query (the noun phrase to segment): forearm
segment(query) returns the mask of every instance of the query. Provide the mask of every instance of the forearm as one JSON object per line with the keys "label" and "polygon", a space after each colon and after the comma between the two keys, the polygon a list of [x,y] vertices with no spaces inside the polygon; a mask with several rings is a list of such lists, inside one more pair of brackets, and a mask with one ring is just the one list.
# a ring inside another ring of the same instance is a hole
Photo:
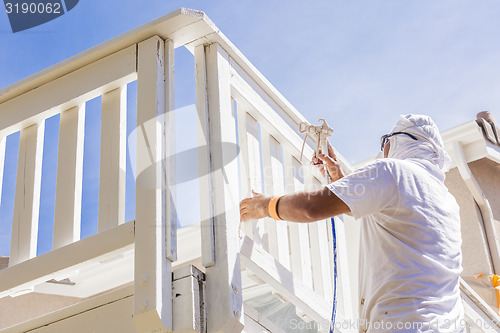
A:
{"label": "forearm", "polygon": [[[281,219],[294,222],[313,222],[335,216],[350,211],[349,207],[326,187],[316,191],[304,192],[300,192],[286,195],[280,198],[277,205],[277,213]],[[254,197],[242,200],[240,204],[240,220],[243,221],[262,218],[269,215],[269,204],[271,197],[254,192]]]}
{"label": "forearm", "polygon": [[337,197],[328,189],[325,187],[317,191],[301,192],[286,195],[281,198],[278,204],[278,214],[282,219],[293,222],[313,222],[335,216],[340,214],[350,212],[349,208]]}
{"label": "forearm", "polygon": [[316,221],[314,214],[315,209],[314,200],[310,199],[317,194],[315,192],[299,192],[283,196],[279,201],[277,208],[278,216],[284,220],[294,222],[312,222]]}

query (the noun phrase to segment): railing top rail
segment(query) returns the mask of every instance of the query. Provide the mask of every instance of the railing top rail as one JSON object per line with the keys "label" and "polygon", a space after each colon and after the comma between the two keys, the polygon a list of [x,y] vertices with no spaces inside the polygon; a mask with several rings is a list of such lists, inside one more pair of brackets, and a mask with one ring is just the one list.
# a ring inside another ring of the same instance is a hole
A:
{"label": "railing top rail", "polygon": [[[202,12],[185,8],[181,8],[141,26],[127,32],[89,49],[21,80],[1,90],[0,91],[0,103],[16,97],[65,75],[75,70],[123,49],[129,46],[145,40],[155,35],[174,41],[176,47],[183,45],[201,37],[208,32],[202,29],[205,23],[201,22],[207,16]],[[189,29],[190,33],[186,33]]]}

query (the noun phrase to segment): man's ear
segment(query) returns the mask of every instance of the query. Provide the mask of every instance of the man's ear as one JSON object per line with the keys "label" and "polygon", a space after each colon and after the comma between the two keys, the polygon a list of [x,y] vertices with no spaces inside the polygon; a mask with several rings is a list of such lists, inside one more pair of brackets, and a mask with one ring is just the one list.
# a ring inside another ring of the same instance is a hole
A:
{"label": "man's ear", "polygon": [[384,147],[384,158],[387,158],[389,153],[390,147],[390,141],[389,139]]}

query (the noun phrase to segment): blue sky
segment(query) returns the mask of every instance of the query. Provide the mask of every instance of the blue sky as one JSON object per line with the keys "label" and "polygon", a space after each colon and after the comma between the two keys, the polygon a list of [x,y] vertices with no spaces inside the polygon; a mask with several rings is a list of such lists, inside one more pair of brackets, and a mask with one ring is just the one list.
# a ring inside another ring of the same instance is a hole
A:
{"label": "blue sky", "polygon": [[[333,145],[351,162],[358,162],[378,153],[380,136],[390,130],[401,113],[422,113],[430,115],[443,130],[474,119],[477,111],[488,110],[498,114],[500,93],[500,3],[496,0],[467,1],[461,0],[394,0],[254,1],[243,0],[235,1],[81,0],[79,4],[70,12],[50,22],[26,31],[12,34],[3,6],[0,15],[0,89],[52,65],[181,7],[203,10],[223,32],[291,103],[311,121],[325,117],[334,129]],[[51,234],[50,220],[53,216],[53,196],[57,150],[46,148],[42,188],[42,202],[47,201],[41,212],[39,254],[50,250]],[[96,203],[99,157],[99,145],[88,139],[85,144],[86,163],[84,169],[84,214],[82,221],[93,220],[97,216]],[[176,76],[177,81],[176,104],[180,107],[194,104],[194,74],[190,55],[184,50],[176,50]],[[8,255],[9,250],[11,197],[15,175],[15,163],[6,163],[4,188],[0,212],[0,254]],[[58,139],[58,119],[47,121],[47,147]],[[99,120],[99,99],[87,104],[87,123]],[[18,138],[14,135],[8,139],[7,156],[15,158]],[[94,225],[82,223],[82,237],[94,233]],[[99,127],[88,126],[87,137],[99,136]],[[133,197],[133,179],[127,178],[127,197]],[[134,111],[135,98],[131,95],[128,106]],[[127,208],[127,217],[133,217],[133,208]],[[180,122],[190,122],[188,113]]]}

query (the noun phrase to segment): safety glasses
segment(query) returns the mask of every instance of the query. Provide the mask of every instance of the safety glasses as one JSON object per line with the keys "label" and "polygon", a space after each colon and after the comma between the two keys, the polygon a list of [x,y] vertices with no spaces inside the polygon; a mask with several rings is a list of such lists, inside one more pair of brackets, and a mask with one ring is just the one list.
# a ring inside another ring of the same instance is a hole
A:
{"label": "safety glasses", "polygon": [[409,133],[403,132],[395,132],[381,136],[381,151],[383,151],[386,144],[389,138],[395,135],[403,134],[408,136],[412,139],[414,140],[418,140],[415,136]]}

